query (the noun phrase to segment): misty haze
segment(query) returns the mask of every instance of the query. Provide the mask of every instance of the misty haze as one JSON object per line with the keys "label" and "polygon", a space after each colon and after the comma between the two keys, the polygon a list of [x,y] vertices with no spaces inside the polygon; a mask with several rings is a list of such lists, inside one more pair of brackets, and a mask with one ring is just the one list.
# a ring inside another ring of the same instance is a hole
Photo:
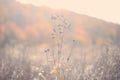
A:
{"label": "misty haze", "polygon": [[109,22],[86,15],[76,13],[68,10],[58,9],[52,9],[48,7],[40,7],[30,4],[24,4],[19,2],[15,0],[0,0],[0,80],[120,80],[120,35],[119,37],[120,31],[120,24],[116,24],[111,22]]}

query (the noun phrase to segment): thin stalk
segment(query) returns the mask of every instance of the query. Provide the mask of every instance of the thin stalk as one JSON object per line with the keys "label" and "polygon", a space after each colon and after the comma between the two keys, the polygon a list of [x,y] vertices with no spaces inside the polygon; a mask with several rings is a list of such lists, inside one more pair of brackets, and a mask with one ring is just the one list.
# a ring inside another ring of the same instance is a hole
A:
{"label": "thin stalk", "polygon": [[72,46],[69,54],[67,58],[67,63],[69,61],[73,52],[73,46]]}
{"label": "thin stalk", "polygon": [[47,63],[46,61],[48,67],[48,54],[46,52],[46,59]]}
{"label": "thin stalk", "polygon": [[54,50],[52,48],[52,51],[53,63],[55,66],[55,59]]}

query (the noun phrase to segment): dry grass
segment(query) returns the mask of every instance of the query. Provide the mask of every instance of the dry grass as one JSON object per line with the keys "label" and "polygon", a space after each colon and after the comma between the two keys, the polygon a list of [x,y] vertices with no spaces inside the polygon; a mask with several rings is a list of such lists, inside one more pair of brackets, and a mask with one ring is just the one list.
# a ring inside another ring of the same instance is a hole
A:
{"label": "dry grass", "polygon": [[15,44],[11,46],[12,45],[7,45],[2,49],[0,51],[0,80],[120,80],[120,48],[119,48],[116,46],[87,46],[89,47],[78,46],[79,42],[75,40],[71,40],[73,44],[66,48],[68,45],[64,44],[64,40],[66,36],[65,37],[66,32],[70,29],[70,25],[68,20],[67,20],[62,16],[55,15],[53,16],[52,17],[53,27],[52,31],[53,33],[51,35],[55,46],[51,47],[41,51],[41,47],[38,49],[34,48],[36,47],[25,46],[25,44],[21,43]]}

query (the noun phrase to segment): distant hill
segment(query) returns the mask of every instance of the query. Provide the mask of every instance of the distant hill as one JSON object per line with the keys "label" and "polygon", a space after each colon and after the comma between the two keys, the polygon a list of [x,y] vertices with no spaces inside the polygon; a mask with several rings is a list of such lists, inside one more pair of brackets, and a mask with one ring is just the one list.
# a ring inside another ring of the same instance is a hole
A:
{"label": "distant hill", "polygon": [[20,42],[21,43],[28,43],[32,45],[36,44],[47,43],[51,43],[50,34],[51,34],[52,26],[51,19],[51,15],[62,15],[70,22],[71,26],[71,30],[65,35],[67,35],[66,42],[73,39],[78,40],[81,44],[86,45],[92,44],[97,45],[101,45],[105,44],[110,45],[120,45],[120,25],[109,22],[104,21],[96,18],[81,14],[78,14],[70,11],[64,10],[57,10],[51,9],[47,7],[37,7],[30,4],[23,4],[18,2],[14,0],[0,0],[0,45],[3,46],[6,44],[16,44]]}

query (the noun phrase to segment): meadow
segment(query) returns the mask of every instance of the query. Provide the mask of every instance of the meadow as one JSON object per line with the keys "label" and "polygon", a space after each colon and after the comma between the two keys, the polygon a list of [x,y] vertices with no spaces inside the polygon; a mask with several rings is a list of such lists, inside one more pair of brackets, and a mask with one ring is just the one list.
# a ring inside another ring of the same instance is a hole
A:
{"label": "meadow", "polygon": [[120,49],[118,46],[114,45],[100,45],[102,46],[94,45],[86,45],[88,46],[81,45],[79,41],[73,39],[70,44],[65,44],[64,42],[66,35],[65,37],[66,32],[68,32],[71,26],[69,21],[67,20],[62,16],[56,16],[56,15],[51,17],[53,26],[51,37],[53,41],[53,45],[49,47],[42,47],[31,45],[33,46],[27,46],[26,44],[22,43],[17,43],[13,45],[5,44],[5,46],[1,48],[0,49],[0,80],[120,80]]}

